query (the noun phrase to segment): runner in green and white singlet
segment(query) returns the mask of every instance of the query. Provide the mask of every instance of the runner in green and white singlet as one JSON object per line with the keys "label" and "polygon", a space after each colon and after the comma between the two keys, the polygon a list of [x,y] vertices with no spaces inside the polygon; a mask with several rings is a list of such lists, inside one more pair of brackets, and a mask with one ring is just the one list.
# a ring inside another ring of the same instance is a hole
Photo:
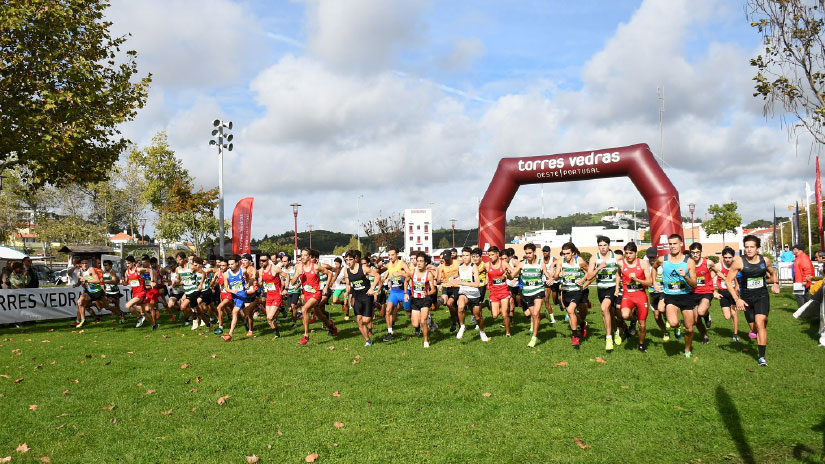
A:
{"label": "runner in green and white singlet", "polygon": [[600,235],[597,238],[598,252],[591,257],[587,277],[589,279],[595,279],[605,330],[606,344],[605,348],[608,352],[613,350],[614,344],[619,345],[623,342],[618,330],[613,336],[613,325],[614,307],[618,306],[619,301],[616,296],[617,286],[618,262],[614,253],[610,248],[610,238]]}
{"label": "runner in green and white singlet", "polygon": [[545,296],[544,287],[544,281],[550,277],[546,267],[544,265],[542,259],[537,256],[535,244],[529,243],[524,246],[525,259],[517,263],[513,269],[507,273],[509,277],[515,277],[521,274],[522,284],[522,304],[525,311],[531,318],[532,332],[532,336],[528,346],[532,348],[535,346],[538,340],[539,325],[541,314],[541,310]]}
{"label": "runner in green and white singlet", "polygon": [[579,252],[576,246],[571,242],[567,242],[562,247],[562,263],[556,270],[554,279],[561,280],[560,288],[562,293],[562,303],[568,314],[571,331],[571,343],[574,348],[578,349],[580,345],[580,340],[586,336],[587,295],[583,288],[587,286],[587,263],[579,257]]}

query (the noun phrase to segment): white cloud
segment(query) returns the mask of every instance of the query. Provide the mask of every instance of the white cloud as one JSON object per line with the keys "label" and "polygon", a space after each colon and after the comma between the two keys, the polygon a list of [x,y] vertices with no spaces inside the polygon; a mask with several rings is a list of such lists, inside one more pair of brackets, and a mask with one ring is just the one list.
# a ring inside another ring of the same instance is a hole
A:
{"label": "white cloud", "polygon": [[438,65],[443,69],[449,71],[466,71],[470,69],[473,63],[484,55],[485,51],[484,43],[481,39],[473,37],[474,38],[464,38],[456,40],[450,53],[446,56],[438,60]]}

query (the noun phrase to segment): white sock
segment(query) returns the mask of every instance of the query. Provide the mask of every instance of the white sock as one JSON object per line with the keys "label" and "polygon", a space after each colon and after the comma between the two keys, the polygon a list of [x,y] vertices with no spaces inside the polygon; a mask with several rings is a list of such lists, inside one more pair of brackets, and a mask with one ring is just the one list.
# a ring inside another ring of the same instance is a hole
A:
{"label": "white sock", "polygon": [[555,322],[555,318],[553,314],[550,314],[549,316],[551,321],[554,322]]}
{"label": "white sock", "polygon": [[387,329],[389,334],[393,334],[393,329],[391,327],[387,327],[389,328]]}

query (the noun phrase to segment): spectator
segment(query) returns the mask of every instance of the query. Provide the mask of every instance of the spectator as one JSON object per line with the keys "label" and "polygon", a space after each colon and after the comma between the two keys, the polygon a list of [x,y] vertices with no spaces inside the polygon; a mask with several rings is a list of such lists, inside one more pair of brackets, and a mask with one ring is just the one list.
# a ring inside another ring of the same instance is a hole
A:
{"label": "spectator", "polygon": [[781,253],[780,258],[780,262],[793,262],[794,260],[794,256],[793,252],[789,250],[789,245],[785,244],[784,247],[784,251]]}
{"label": "spectator", "polygon": [[[798,307],[800,307],[810,299],[810,295],[808,291],[812,282],[814,274],[813,266],[810,258],[803,250],[801,244],[794,244],[792,252],[794,256],[793,273],[796,298]],[[796,292],[798,284],[802,285],[804,290],[801,294]]]}
{"label": "spectator", "polygon": [[13,262],[9,260],[0,272],[0,288],[7,289],[11,288],[9,281],[9,278],[12,272],[12,268]]}
{"label": "spectator", "polygon": [[78,257],[73,257],[72,262],[67,271],[67,287],[79,287],[81,284],[80,278],[81,272],[80,264],[82,260]]}
{"label": "spectator", "polygon": [[15,262],[12,266],[12,271],[9,277],[10,289],[20,289],[27,288],[30,279],[28,275],[24,271],[22,262]]}
{"label": "spectator", "polygon": [[25,257],[22,261],[24,272],[29,278],[29,282],[25,288],[39,288],[39,279],[36,271],[32,267],[31,257]]}
{"label": "spectator", "polygon": [[[808,302],[803,305],[792,315],[796,318],[805,317],[810,317],[814,318],[817,314],[820,320],[819,335],[819,347],[825,347],[825,305],[822,304],[823,298],[823,289],[825,289],[825,285],[822,285],[822,277],[817,277],[813,279],[819,282],[812,287],[813,293]],[[821,250],[815,254],[817,262],[825,265],[825,251]]]}

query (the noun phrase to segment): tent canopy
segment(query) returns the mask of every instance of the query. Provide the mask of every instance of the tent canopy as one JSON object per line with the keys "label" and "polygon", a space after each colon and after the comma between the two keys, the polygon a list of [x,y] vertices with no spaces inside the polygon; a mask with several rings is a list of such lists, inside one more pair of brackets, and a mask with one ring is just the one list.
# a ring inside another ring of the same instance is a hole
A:
{"label": "tent canopy", "polygon": [[0,259],[7,260],[21,260],[29,255],[12,248],[4,246],[0,246]]}

